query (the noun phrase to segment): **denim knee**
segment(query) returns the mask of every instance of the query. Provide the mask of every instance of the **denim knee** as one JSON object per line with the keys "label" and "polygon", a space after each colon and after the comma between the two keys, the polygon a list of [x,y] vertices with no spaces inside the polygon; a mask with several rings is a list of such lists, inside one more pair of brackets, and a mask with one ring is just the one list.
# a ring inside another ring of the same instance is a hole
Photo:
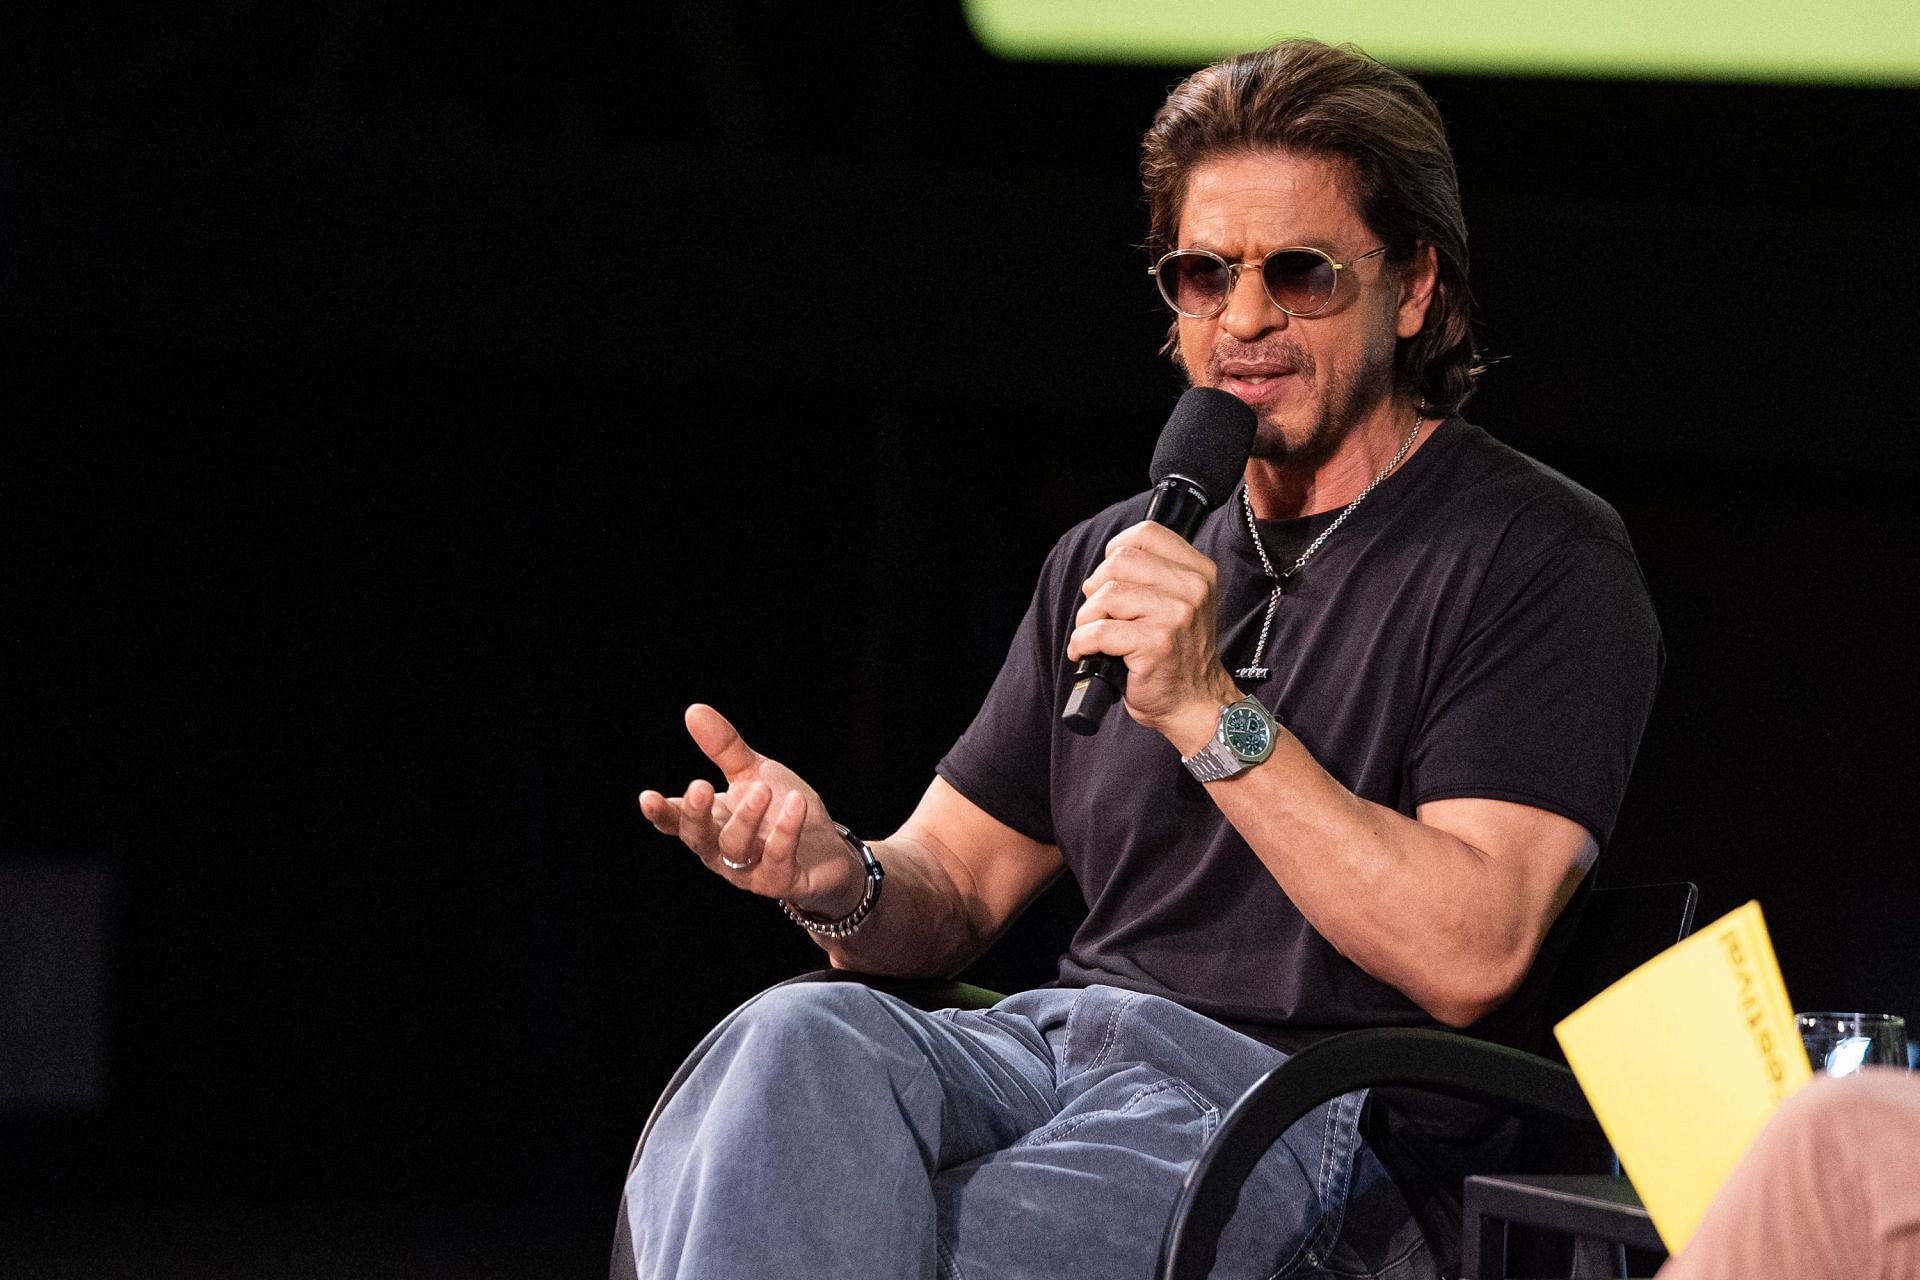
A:
{"label": "denim knee", "polygon": [[835,1057],[852,1048],[871,1056],[875,1041],[899,1030],[899,1021],[885,1006],[886,997],[857,981],[821,981],[790,983],[771,988],[741,1010],[734,1031],[747,1035],[790,1063],[795,1055]]}

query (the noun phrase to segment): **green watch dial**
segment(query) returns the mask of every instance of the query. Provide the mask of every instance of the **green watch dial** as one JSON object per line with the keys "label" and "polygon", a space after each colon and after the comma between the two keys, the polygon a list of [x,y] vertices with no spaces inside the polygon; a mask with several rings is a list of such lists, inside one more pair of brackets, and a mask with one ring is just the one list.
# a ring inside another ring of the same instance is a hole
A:
{"label": "green watch dial", "polygon": [[1262,759],[1272,747],[1272,733],[1268,722],[1255,710],[1246,706],[1236,705],[1227,709],[1222,716],[1221,737],[1229,748],[1242,758],[1254,760]]}

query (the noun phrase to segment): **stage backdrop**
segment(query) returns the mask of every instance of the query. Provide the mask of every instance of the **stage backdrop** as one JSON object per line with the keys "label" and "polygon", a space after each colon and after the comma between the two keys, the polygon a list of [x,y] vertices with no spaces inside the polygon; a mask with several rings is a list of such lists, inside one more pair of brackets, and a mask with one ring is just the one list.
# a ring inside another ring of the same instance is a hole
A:
{"label": "stage backdrop", "polygon": [[[729,1006],[815,956],[772,904],[731,893],[637,819],[633,794],[705,773],[678,724],[685,703],[708,699],[820,787],[843,822],[876,835],[904,816],[982,697],[1056,533],[1137,487],[1179,381],[1155,350],[1165,321],[1146,274],[1136,140],[1179,68],[998,62],[973,42],[958,7],[701,4],[652,7],[283,6],[30,19],[0,124],[6,321],[6,777],[0,860],[101,876],[100,1088],[6,1123],[7,1178],[39,1197],[563,1195],[611,1209],[632,1137],[677,1057]],[[1614,502],[1633,534],[1667,635],[1668,674],[1603,879],[1699,881],[1703,919],[1755,896],[1764,904],[1796,1003],[1920,1014],[1911,832],[1916,445],[1910,396],[1920,107],[1911,88],[1466,77],[1427,78],[1456,135],[1489,372],[1471,416]],[[1056,938],[1033,926],[986,970],[1014,982]]]}

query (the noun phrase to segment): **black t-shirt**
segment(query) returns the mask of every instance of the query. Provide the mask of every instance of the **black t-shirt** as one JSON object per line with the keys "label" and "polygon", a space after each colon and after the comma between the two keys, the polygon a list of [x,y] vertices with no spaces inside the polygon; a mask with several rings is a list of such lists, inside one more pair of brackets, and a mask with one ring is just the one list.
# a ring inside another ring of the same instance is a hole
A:
{"label": "black t-shirt", "polygon": [[[1597,496],[1455,417],[1376,490],[1289,581],[1266,655],[1253,654],[1269,592],[1237,495],[1205,521],[1193,543],[1219,566],[1221,658],[1229,670],[1264,662],[1271,677],[1239,684],[1268,707],[1336,779],[1358,795],[1411,816],[1421,802],[1456,797],[1496,798],[1546,809],[1582,823],[1603,847],[1611,831],[1660,674],[1663,647],[1643,579],[1618,515]],[[1108,984],[1163,995],[1289,1051],[1336,1028],[1434,1025],[1414,1002],[1343,957],[1310,926],[1161,736],[1114,709],[1097,735],[1076,737],[1058,719],[1072,681],[1064,654],[1083,583],[1113,535],[1145,517],[1143,494],[1076,526],[1055,546],[1005,663],[977,717],[937,770],[981,809],[1024,834],[1059,846],[1089,909],[1058,969],[1063,985]],[[1537,1041],[1539,981],[1533,981],[1476,1031],[1512,1044]],[[1334,512],[1261,525],[1273,565],[1284,570],[1336,517]],[[1468,1140],[1460,1114],[1439,1106],[1404,1118],[1443,1143]]]}
{"label": "black t-shirt", "polygon": [[[1662,646],[1645,587],[1621,521],[1601,499],[1464,422],[1453,418],[1367,499],[1291,580],[1275,619],[1264,681],[1241,680],[1346,788],[1409,816],[1421,802],[1453,797],[1491,797],[1547,809],[1582,823],[1603,845],[1611,830],[1659,675]],[[1064,655],[1082,585],[1113,535],[1144,518],[1145,494],[1112,507],[1066,534],[1048,558],[1032,603],[983,708],[937,770],[967,798],[1021,833],[1059,846],[1089,909],[1059,969],[1066,985],[1105,983],[1166,996],[1287,1048],[1334,1028],[1433,1024],[1415,1003],[1342,957],[1305,920],[1163,738],[1115,709],[1095,736],[1067,733],[1059,718],[1073,675]],[[1269,591],[1237,496],[1207,518],[1193,542],[1219,566],[1221,654],[1230,671],[1251,663]],[[1337,512],[1261,526],[1275,568],[1288,567]]]}

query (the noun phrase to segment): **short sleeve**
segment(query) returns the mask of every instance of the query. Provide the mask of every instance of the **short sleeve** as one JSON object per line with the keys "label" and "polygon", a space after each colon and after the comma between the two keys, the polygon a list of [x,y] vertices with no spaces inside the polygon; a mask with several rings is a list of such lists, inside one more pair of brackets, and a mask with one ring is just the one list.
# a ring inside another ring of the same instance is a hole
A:
{"label": "short sleeve", "polygon": [[1033,597],[990,692],[968,728],[938,765],[936,772],[965,797],[993,817],[1029,837],[1048,844],[1056,843],[1050,799],[1051,738],[1065,665],[1066,631],[1056,603],[1070,541],[1064,540],[1049,557]]}
{"label": "short sleeve", "polygon": [[1408,760],[1411,797],[1416,804],[1444,798],[1485,797],[1540,807],[1579,822],[1604,846],[1610,836],[1664,664],[1661,636],[1640,570],[1623,535],[1573,538],[1493,566],[1475,602],[1460,644],[1451,655],[1413,736]]}

